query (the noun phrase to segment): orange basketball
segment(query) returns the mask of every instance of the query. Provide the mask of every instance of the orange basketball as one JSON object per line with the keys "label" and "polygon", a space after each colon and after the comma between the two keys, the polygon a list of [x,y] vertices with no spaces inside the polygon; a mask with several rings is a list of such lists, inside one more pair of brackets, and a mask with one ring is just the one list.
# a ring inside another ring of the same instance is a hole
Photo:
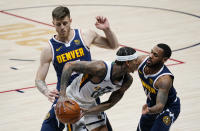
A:
{"label": "orange basketball", "polygon": [[[59,103],[60,105],[60,108],[57,103],[56,105],[55,110],[56,115],[60,122],[61,121],[63,123],[68,123],[72,124],[76,122],[79,119],[80,115],[80,109],[79,105],[74,101],[72,100],[71,99],[69,103],[69,101],[65,101],[64,103]],[[63,104],[66,106],[64,108]]]}

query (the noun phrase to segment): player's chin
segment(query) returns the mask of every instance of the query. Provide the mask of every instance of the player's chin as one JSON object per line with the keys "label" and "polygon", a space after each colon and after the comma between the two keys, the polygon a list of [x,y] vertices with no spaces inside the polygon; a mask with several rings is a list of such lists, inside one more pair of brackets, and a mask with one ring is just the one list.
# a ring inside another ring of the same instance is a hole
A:
{"label": "player's chin", "polygon": [[149,67],[152,67],[152,63],[148,62],[145,64]]}

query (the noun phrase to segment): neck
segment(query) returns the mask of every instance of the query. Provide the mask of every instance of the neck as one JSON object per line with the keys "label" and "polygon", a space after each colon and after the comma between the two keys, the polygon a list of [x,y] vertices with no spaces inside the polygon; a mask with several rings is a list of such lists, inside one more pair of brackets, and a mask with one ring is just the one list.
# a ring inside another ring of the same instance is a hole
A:
{"label": "neck", "polygon": [[152,67],[146,66],[144,70],[144,71],[146,75],[151,74],[155,74],[156,73],[162,68],[163,64],[157,64],[159,65],[150,66]]}
{"label": "neck", "polygon": [[65,32],[67,33],[63,36],[62,36],[58,34],[56,37],[56,39],[62,42],[68,43],[71,39],[73,37],[73,33],[71,28],[67,31],[69,32]]}

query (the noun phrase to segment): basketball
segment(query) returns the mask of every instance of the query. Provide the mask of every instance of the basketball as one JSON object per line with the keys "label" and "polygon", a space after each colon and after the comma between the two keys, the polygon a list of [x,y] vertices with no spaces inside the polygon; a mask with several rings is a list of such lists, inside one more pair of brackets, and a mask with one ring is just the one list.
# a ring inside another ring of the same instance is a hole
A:
{"label": "basketball", "polygon": [[[65,101],[64,103],[59,103],[60,106],[59,107],[57,102],[55,109],[55,111],[56,115],[60,122],[64,123],[68,123],[72,124],[76,122],[78,119],[79,121],[80,113],[81,115],[80,110],[80,108],[78,104],[74,101],[70,99],[69,101]],[[63,106],[64,104],[65,106],[65,107]]]}

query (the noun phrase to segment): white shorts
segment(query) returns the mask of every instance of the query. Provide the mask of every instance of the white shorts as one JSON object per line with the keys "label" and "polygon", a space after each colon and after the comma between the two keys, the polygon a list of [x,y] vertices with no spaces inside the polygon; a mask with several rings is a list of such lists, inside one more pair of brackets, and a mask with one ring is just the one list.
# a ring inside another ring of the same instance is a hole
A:
{"label": "white shorts", "polygon": [[[92,115],[88,115],[82,116],[84,117],[80,119],[79,122],[82,123],[84,122],[85,125],[88,130],[91,130],[101,126],[106,125],[106,114],[104,112],[100,112],[100,113]],[[72,96],[71,97],[69,93],[68,96],[71,100],[72,99],[78,103],[81,108],[83,108],[88,109],[94,107],[98,105],[95,101],[93,102],[84,103]]]}
{"label": "white shorts", "polygon": [[84,121],[87,129],[90,130],[94,129],[101,126],[106,125],[106,118],[105,113],[101,112],[103,113],[100,113],[96,115],[85,115],[84,117]]}

